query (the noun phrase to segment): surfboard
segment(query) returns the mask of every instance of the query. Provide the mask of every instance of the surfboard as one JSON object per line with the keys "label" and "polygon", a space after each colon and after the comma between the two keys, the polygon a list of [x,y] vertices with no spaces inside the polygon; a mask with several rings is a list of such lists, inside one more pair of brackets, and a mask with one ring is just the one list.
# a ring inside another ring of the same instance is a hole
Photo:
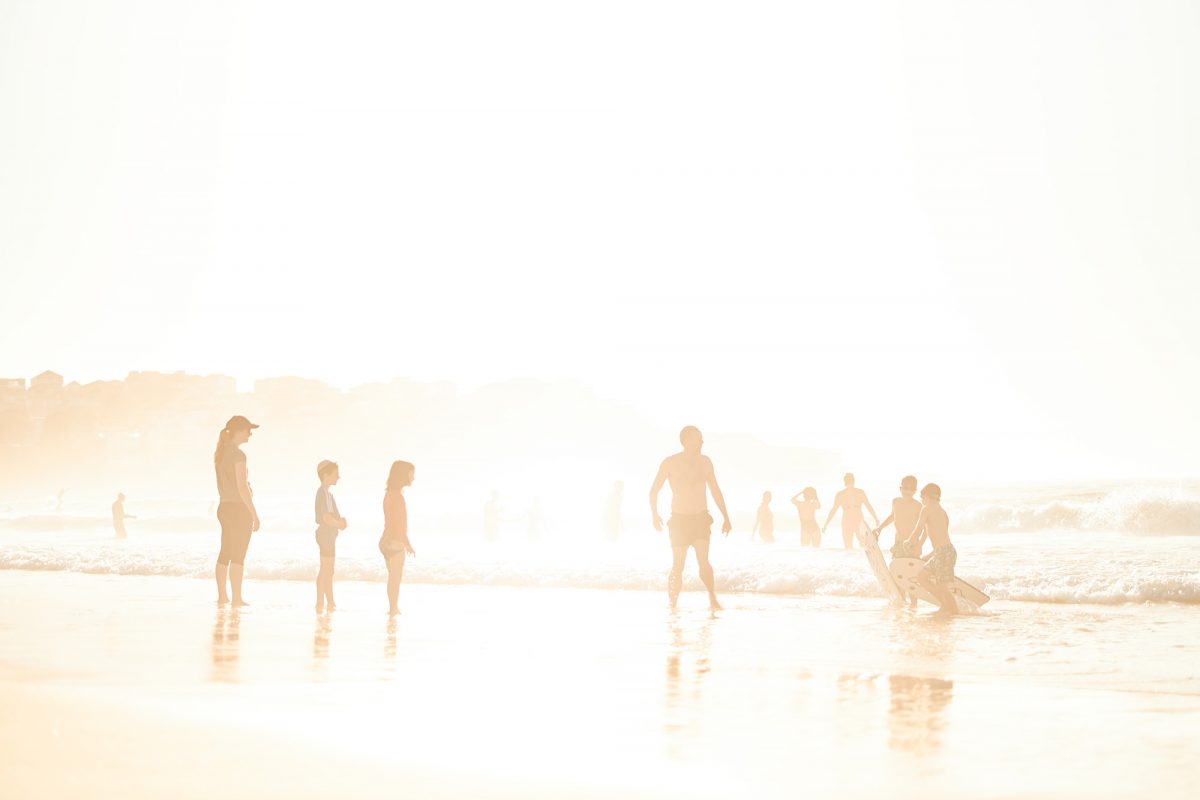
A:
{"label": "surfboard", "polygon": [[[938,604],[934,596],[917,582],[917,576],[926,562],[916,558],[896,558],[891,562],[890,573],[905,593],[911,594],[934,605]],[[957,577],[950,588],[951,594],[955,597],[960,611],[972,611],[987,603],[991,598],[974,586]]]}
{"label": "surfboard", "polygon": [[869,564],[885,596],[893,602],[898,603],[903,602],[905,596],[900,585],[889,570],[887,564],[876,537],[870,528],[864,522],[857,533],[857,538],[867,558]]}

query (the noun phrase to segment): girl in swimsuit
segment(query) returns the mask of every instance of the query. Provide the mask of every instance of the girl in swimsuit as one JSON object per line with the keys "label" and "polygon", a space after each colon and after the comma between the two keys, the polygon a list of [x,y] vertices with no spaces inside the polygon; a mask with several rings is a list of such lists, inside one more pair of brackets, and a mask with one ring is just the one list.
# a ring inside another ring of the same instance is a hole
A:
{"label": "girl in swimsuit", "polygon": [[408,538],[406,501],[403,494],[404,488],[412,484],[415,477],[415,467],[407,461],[395,461],[390,470],[383,504],[385,527],[378,545],[388,569],[387,591],[391,616],[398,614],[398,594],[407,554],[416,556]]}
{"label": "girl in swimsuit", "polygon": [[[820,506],[816,491],[813,487],[806,487],[790,499],[799,512],[802,546],[820,547],[821,537],[821,529],[816,517],[816,511]],[[803,496],[803,500],[798,499]]]}

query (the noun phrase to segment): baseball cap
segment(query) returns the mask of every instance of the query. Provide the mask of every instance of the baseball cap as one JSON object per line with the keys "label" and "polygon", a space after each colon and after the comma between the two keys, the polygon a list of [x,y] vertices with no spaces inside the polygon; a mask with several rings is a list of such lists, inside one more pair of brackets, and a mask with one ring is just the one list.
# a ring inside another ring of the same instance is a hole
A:
{"label": "baseball cap", "polygon": [[245,416],[235,415],[228,420],[225,427],[229,431],[254,429],[261,426],[251,423]]}

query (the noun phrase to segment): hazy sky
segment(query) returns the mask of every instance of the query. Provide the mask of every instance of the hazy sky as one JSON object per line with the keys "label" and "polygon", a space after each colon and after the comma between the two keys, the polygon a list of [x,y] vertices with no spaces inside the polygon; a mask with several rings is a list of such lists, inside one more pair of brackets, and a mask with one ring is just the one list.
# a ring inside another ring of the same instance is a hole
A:
{"label": "hazy sky", "polygon": [[231,2],[0,0],[0,375],[29,376],[47,367],[83,381],[145,369],[320,377],[342,386],[399,375],[472,384],[514,376],[580,379],[671,428],[686,423],[839,450],[878,469],[991,478],[1195,475],[1200,441],[1200,92],[1200,6],[1192,2],[673,2]]}

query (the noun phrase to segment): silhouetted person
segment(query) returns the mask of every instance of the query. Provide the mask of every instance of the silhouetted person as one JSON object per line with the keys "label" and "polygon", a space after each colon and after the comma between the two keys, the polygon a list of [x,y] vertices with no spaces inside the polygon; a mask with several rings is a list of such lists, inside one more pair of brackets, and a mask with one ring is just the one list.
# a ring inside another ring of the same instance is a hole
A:
{"label": "silhouetted person", "polygon": [[314,535],[319,548],[319,569],[316,581],[317,598],[315,611],[320,612],[327,608],[332,611],[336,608],[333,595],[333,578],[335,565],[336,541],[339,532],[347,527],[347,521],[340,514],[334,496],[330,490],[340,479],[338,464],[324,459],[317,465],[317,472],[320,482],[315,498],[315,521],[318,526]]}
{"label": "silhouetted person", "polygon": [[902,478],[899,489],[902,495],[893,499],[891,514],[873,530],[877,538],[884,527],[894,523],[895,533],[894,545],[891,550],[893,558],[920,557],[920,548],[913,553],[908,545],[907,540],[915,527],[923,506],[914,496],[917,489],[917,477],[909,475]]}
{"label": "silhouetted person", "polygon": [[752,541],[756,532],[764,543],[774,543],[774,516],[770,506],[772,495],[770,491],[764,491],[762,501],[756,512],[756,518],[752,532],[751,539]]}
{"label": "silhouetted person", "polygon": [[684,450],[667,458],[661,464],[650,491],[649,498],[655,530],[661,532],[664,526],[657,507],[658,494],[665,482],[670,484],[672,494],[671,515],[668,524],[673,561],[668,581],[670,606],[675,607],[682,584],[682,574],[689,545],[694,549],[701,579],[708,591],[711,609],[720,609],[715,592],[713,570],[708,559],[711,531],[713,520],[707,509],[707,491],[711,494],[723,517],[722,533],[727,536],[732,528],[722,493],[717,482],[712,461],[701,453],[703,442],[701,432],[692,425],[681,430],[679,437]]}
{"label": "silhouetted person", "polygon": [[118,493],[115,501],[111,507],[113,524],[115,532],[116,538],[123,539],[127,537],[124,521],[126,519],[136,519],[136,517],[125,513],[123,503],[127,497],[122,493]]}
{"label": "silhouetted person", "polygon": [[499,493],[493,490],[489,499],[485,504],[483,513],[484,517],[484,531],[485,539],[489,541],[495,540],[498,536],[500,512]]}
{"label": "silhouetted person", "polygon": [[871,506],[863,490],[855,488],[855,479],[853,474],[847,473],[844,477],[845,488],[835,496],[835,500],[826,521],[822,527],[822,533],[824,533],[833,517],[839,509],[843,510],[841,524],[845,549],[853,549],[854,535],[861,527],[864,521],[862,509],[864,505],[878,525],[879,520],[877,515]]}
{"label": "silhouetted person", "polygon": [[405,461],[394,461],[390,469],[383,504],[385,527],[378,546],[385,560],[388,572],[387,587],[390,615],[400,614],[398,607],[398,594],[407,554],[416,556],[408,537],[407,508],[403,489],[412,484],[415,478],[415,466]]}
{"label": "silhouetted person", "polygon": [[217,560],[215,574],[218,591],[218,603],[223,604],[230,602],[226,592],[227,578],[235,607],[245,605],[242,595],[244,561],[252,533],[260,528],[260,522],[253,501],[248,479],[246,457],[239,447],[250,439],[253,430],[259,427],[241,415],[230,418],[220,433],[214,456],[216,479],[219,496],[217,515],[221,528],[221,547]]}
{"label": "silhouetted person", "polygon": [[624,482],[616,481],[606,501],[604,512],[604,530],[606,537],[611,540],[617,540],[623,532],[623,519],[622,512]]}
{"label": "silhouetted person", "polygon": [[[894,524],[895,540],[891,551],[892,559],[903,558],[919,558],[922,549],[923,535],[914,542],[907,541],[916,526],[922,509],[922,503],[914,498],[917,488],[917,477],[909,475],[902,478],[900,485],[901,496],[892,500],[892,513],[872,531],[878,539],[882,529],[889,524]],[[908,598],[911,605],[916,606],[917,598],[914,594]]]}
{"label": "silhouetted person", "polygon": [[918,575],[918,582],[934,595],[940,605],[939,615],[952,615],[957,613],[957,603],[949,588],[954,582],[957,553],[950,541],[948,533],[949,522],[947,514],[940,504],[941,489],[937,484],[929,483],[921,491],[923,507],[908,541],[914,545],[924,536],[928,536],[934,551],[924,557],[926,564]]}
{"label": "silhouetted person", "polygon": [[801,546],[820,547],[822,530],[816,518],[816,511],[821,507],[814,487],[806,487],[792,497],[791,501],[798,511],[800,524]]}

